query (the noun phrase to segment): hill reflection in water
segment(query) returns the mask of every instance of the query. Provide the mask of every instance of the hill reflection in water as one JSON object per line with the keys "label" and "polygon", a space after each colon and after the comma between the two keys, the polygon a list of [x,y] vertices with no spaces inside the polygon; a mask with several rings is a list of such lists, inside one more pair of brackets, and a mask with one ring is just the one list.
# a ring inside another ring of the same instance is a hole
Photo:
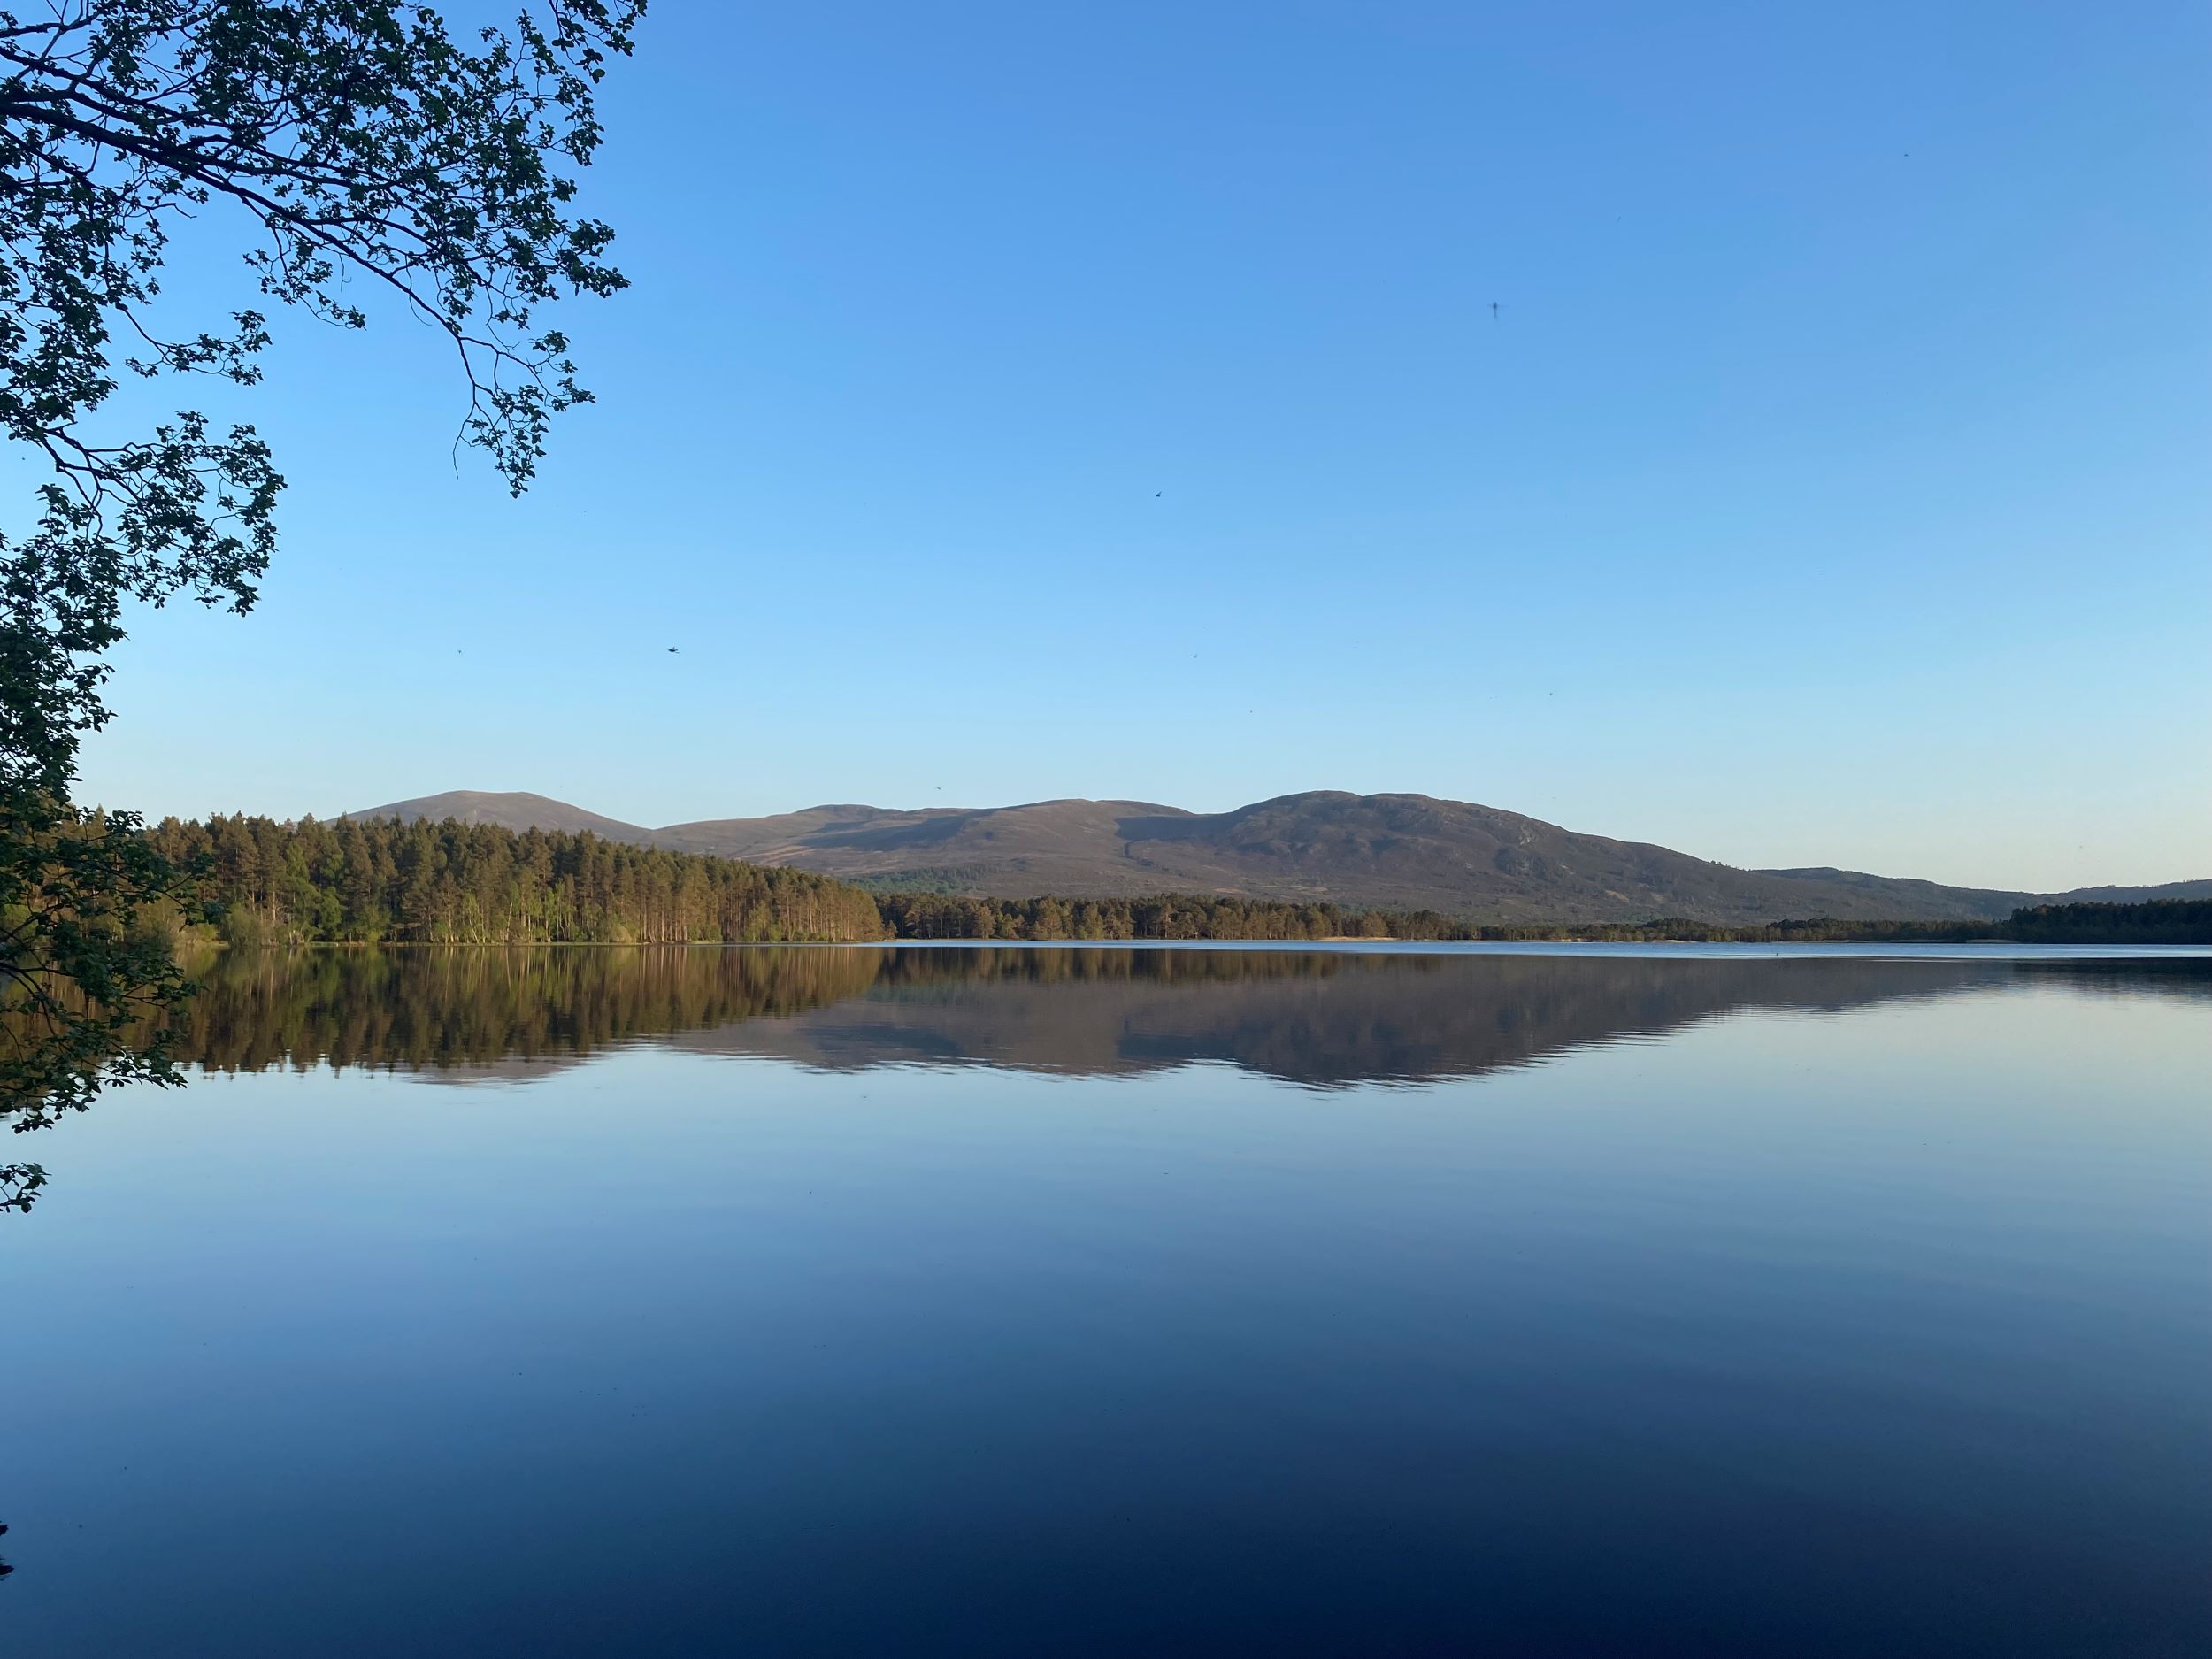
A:
{"label": "hill reflection in water", "polygon": [[1743,1010],[1823,1010],[2047,980],[2055,972],[2090,986],[2212,995],[2202,968],[1835,957],[1370,954],[1301,950],[918,947],[612,948],[346,949],[229,954],[204,966],[180,1047],[182,1058],[223,1071],[328,1064],[419,1071],[434,1081],[526,1077],[640,1041],[704,1053],[772,1057],[817,1069],[972,1064],[1077,1075],[1127,1074],[1197,1062],[1226,1063],[1289,1082],[1316,1087],[1463,1077]]}

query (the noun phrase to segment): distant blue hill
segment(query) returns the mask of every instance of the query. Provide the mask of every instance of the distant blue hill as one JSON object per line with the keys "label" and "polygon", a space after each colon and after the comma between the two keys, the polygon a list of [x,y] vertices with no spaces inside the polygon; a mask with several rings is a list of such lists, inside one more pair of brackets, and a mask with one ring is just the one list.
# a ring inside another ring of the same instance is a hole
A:
{"label": "distant blue hill", "polygon": [[1827,868],[1741,870],[1654,845],[1582,833],[1502,810],[1420,795],[1308,791],[1210,815],[1138,801],[1059,800],[996,808],[898,810],[833,804],[770,817],[641,827],[534,794],[456,791],[368,808],[350,817],[445,819],[572,833],[801,868],[874,884],[1002,896],[1128,896],[1170,891],[1233,894],[1271,900],[1426,909],[1486,923],[1630,921],[1676,917],[1735,925],[1821,917],[1860,920],[1979,920],[2001,918],[2022,903],[2212,898],[2212,879],[2045,894],[1959,887]]}

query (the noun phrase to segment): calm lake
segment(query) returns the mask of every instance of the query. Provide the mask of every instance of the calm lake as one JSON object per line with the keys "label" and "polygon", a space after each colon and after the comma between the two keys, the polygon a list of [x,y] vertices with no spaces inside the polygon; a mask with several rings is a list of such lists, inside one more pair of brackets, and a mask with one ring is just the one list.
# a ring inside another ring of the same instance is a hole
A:
{"label": "calm lake", "polygon": [[236,953],[210,966],[184,1044],[203,1071],[184,1092],[131,1090],[5,1150],[51,1172],[39,1209],[0,1220],[9,1425],[0,1434],[0,1647],[19,1655],[2201,1655],[2212,1652],[2212,974],[2204,962],[1969,951],[858,948]]}

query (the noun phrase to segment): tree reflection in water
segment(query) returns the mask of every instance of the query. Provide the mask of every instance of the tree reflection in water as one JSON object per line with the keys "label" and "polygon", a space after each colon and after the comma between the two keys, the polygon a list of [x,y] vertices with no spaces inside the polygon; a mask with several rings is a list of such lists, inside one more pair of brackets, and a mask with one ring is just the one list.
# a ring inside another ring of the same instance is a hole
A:
{"label": "tree reflection in water", "polygon": [[[1323,1087],[1467,1076],[1747,1010],[1813,1010],[2033,983],[2054,966],[2010,961],[1634,955],[1561,956],[1133,948],[856,946],[335,949],[228,954],[203,966],[179,1057],[226,1071],[314,1066],[401,1068],[449,1080],[532,1074],[618,1045],[648,1041],[694,1052],[753,1055],[840,1071],[886,1064],[979,1064],[1084,1075],[1129,1073],[1197,1062],[1226,1063],[1296,1084]],[[2202,996],[2210,986],[2200,963],[2193,972],[2079,967],[2087,983]]]}

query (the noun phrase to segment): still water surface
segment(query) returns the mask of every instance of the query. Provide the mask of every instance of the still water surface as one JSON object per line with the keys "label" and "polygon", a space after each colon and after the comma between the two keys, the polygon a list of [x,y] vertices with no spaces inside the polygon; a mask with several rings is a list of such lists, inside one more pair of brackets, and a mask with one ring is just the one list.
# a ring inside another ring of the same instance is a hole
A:
{"label": "still water surface", "polygon": [[2205,1655],[2212,1646],[2212,988],[2201,964],[1847,955],[858,949],[237,954],[211,968],[186,1041],[205,1073],[180,1094],[131,1090],[19,1148],[53,1174],[42,1207],[0,1227],[9,1425],[0,1432],[0,1632],[22,1655]]}

